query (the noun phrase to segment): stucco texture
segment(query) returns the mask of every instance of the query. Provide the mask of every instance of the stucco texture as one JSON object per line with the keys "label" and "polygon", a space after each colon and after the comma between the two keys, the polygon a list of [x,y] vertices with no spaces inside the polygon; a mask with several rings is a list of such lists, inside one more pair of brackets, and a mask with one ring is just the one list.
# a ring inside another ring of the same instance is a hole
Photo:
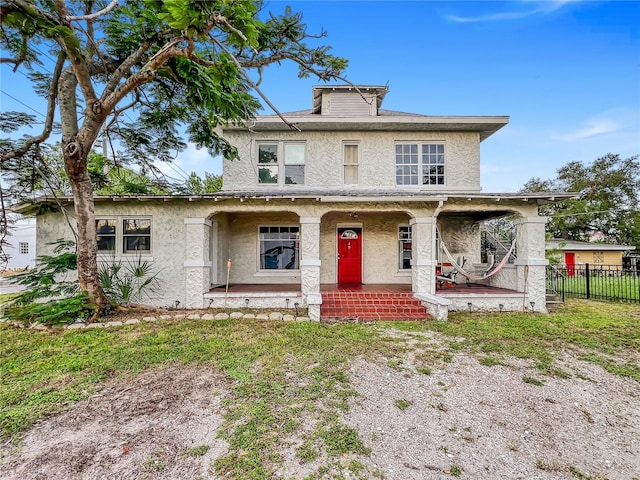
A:
{"label": "stucco texture", "polygon": [[[479,135],[475,133],[451,132],[346,132],[340,135],[333,132],[280,132],[258,133],[231,131],[225,133],[225,137],[238,148],[239,159],[224,161],[224,190],[271,189],[274,185],[258,184],[257,147],[258,142],[306,141],[305,186],[285,186],[289,188],[305,188],[339,187],[344,185],[343,174],[343,143],[354,143],[359,146],[358,185],[348,188],[413,189],[448,192],[459,191],[480,191]],[[395,169],[395,143],[439,142],[445,144],[445,185],[396,186]]]}

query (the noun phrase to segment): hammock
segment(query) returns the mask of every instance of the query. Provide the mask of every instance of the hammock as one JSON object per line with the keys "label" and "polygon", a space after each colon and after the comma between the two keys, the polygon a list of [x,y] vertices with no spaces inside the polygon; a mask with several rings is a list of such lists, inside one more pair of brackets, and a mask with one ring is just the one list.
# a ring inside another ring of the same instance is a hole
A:
{"label": "hammock", "polygon": [[507,262],[515,247],[517,235],[514,236],[511,246],[507,253],[499,263],[485,272],[482,276],[478,276],[464,270],[462,265],[461,265],[456,261],[447,248],[442,239],[442,235],[440,233],[440,244],[445,254],[456,271],[469,280],[479,281],[488,279],[500,271]]}

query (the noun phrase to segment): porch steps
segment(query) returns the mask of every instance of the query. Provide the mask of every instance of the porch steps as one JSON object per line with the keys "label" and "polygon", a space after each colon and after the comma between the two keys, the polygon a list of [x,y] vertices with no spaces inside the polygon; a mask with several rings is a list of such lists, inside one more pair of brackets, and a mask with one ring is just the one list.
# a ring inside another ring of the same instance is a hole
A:
{"label": "porch steps", "polygon": [[414,298],[412,293],[397,292],[389,293],[342,291],[322,292],[323,303],[321,307],[321,319],[328,320],[370,321],[377,320],[421,320],[431,318],[426,309],[419,300]]}

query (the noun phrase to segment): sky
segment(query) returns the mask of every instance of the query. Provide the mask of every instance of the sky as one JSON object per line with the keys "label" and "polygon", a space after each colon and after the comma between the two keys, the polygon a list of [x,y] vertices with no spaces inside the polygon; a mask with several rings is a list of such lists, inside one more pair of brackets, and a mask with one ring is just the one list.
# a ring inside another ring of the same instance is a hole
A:
{"label": "sky", "polygon": [[[278,14],[288,5],[302,13],[310,33],[328,32],[321,42],[332,46],[332,52],[350,60],[344,76],[353,84],[388,85],[389,91],[383,103],[385,109],[429,115],[510,116],[510,123],[481,143],[481,183],[484,192],[517,192],[531,177],[554,178],[558,168],[571,161],[590,162],[608,153],[616,153],[626,158],[640,153],[640,1],[527,0],[505,1],[287,1],[266,1],[265,10]],[[314,79],[297,79],[297,66],[284,64],[264,70],[261,89],[282,113],[311,108],[311,88],[320,83]],[[176,159],[176,165],[164,169],[176,178],[190,171],[221,173],[222,160],[191,146]],[[12,98],[25,99],[25,78],[2,67],[0,102],[2,110],[27,110]],[[29,101],[41,113],[45,108]]]}

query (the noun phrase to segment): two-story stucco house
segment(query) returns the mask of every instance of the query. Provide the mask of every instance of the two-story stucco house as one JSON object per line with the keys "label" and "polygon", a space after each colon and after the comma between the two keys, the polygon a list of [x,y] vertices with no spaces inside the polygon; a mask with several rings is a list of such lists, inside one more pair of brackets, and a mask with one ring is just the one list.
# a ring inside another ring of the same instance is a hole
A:
{"label": "two-story stucco house", "polygon": [[[191,307],[308,308],[309,317],[356,317],[364,319],[445,317],[450,309],[521,310],[535,305],[536,311],[545,311],[545,218],[537,215],[539,203],[559,200],[564,194],[514,194],[482,193],[480,185],[480,143],[508,123],[508,117],[440,117],[382,110],[387,87],[322,86],[313,88],[312,109],[283,115],[293,128],[274,115],[223,128],[223,136],[238,149],[238,159],[224,161],[223,190],[217,194],[200,196],[132,197],[95,197],[100,258],[134,258],[139,255],[152,262],[160,274],[161,290],[149,301],[154,304]],[[517,235],[512,255],[499,265],[481,265],[480,226],[485,220],[516,214]],[[62,215],[53,213],[38,216],[38,254],[46,252],[46,242],[68,234]],[[464,263],[463,268],[492,271],[483,281],[470,283],[453,274],[453,262]],[[446,273],[457,281],[446,282]]]}

